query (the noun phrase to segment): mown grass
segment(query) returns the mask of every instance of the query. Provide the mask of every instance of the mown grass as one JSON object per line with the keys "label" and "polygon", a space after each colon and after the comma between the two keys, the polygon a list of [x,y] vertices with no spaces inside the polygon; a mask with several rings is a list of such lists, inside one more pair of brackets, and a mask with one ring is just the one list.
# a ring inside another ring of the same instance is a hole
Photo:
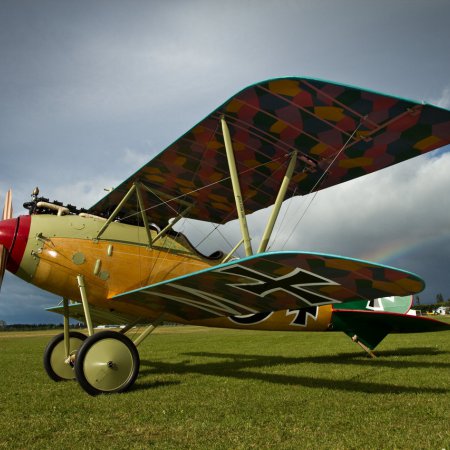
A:
{"label": "mown grass", "polygon": [[49,448],[108,449],[136,448],[179,449],[190,448],[213,449],[289,448],[372,449],[414,448],[450,449],[450,332],[410,335],[390,335],[378,347],[378,359],[370,360],[342,333],[292,333],[219,330],[189,327],[159,328],[140,348],[141,371],[135,386],[129,393],[91,398],[74,382],[56,383],[47,378],[42,367],[42,352],[50,337],[49,333],[0,333],[0,448],[43,449]]}

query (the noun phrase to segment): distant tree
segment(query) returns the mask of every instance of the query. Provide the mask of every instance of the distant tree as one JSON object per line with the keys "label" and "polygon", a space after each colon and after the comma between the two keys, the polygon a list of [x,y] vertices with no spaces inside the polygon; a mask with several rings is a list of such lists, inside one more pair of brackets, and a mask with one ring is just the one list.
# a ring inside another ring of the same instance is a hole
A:
{"label": "distant tree", "polygon": [[440,293],[436,295],[436,302],[439,303],[443,303],[445,302],[442,293]]}
{"label": "distant tree", "polygon": [[420,306],[420,298],[417,294],[417,296],[415,296],[415,306]]}

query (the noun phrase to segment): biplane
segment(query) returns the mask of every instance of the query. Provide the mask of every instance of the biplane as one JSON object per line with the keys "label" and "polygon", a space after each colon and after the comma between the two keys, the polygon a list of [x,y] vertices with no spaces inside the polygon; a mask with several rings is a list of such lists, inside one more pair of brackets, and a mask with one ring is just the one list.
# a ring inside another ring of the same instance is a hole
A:
{"label": "biplane", "polygon": [[[30,214],[13,218],[10,193],[7,197],[0,229],[2,276],[5,268],[27,282],[62,297],[61,304],[49,310],[64,316],[64,332],[51,339],[44,353],[44,368],[54,381],[74,379],[91,395],[126,391],[137,380],[140,363],[137,347],[163,321],[218,327],[249,329],[311,331],[340,330],[371,352],[389,332],[417,332],[450,329],[446,323],[407,314],[413,295],[423,290],[425,281],[413,273],[375,263],[336,255],[297,251],[267,251],[283,201],[296,196],[303,196],[343,183],[450,144],[450,110],[322,80],[292,77],[267,80],[248,87],[237,93],[90,208],[84,209],[43,198],[35,188],[31,201],[23,204]],[[226,254],[221,249],[205,256],[174,226],[185,218],[222,225],[235,220],[241,233]],[[248,215],[271,205],[272,209],[258,243],[248,227]],[[86,323],[87,335],[69,329],[70,317]],[[93,333],[97,324],[125,324],[119,332],[107,329]],[[138,324],[145,328],[133,342],[126,333]]]}

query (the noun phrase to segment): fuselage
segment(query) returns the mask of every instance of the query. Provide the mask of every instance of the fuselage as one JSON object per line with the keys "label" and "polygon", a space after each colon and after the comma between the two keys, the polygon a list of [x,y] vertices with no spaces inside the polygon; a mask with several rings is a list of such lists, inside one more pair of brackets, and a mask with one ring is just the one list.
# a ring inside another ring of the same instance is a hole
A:
{"label": "fuselage", "polygon": [[[81,301],[77,276],[83,276],[89,303],[98,308],[114,311],[148,320],[154,319],[151,310],[132,303],[111,298],[116,295],[211,267],[220,263],[220,259],[213,259],[199,254],[183,235],[170,233],[155,241],[158,231],[150,230],[153,243],[149,245],[146,229],[142,227],[115,222],[111,223],[98,238],[99,233],[105,222],[99,218],[70,215],[59,216],[44,214],[25,216],[0,222],[0,243],[6,247],[9,253],[7,269],[24,280],[42,289],[75,301]],[[322,331],[327,329],[331,321],[332,309],[330,305],[299,310],[288,310],[255,314],[239,317],[220,317],[188,322],[205,326],[246,329],[312,331]],[[176,316],[167,316],[167,320],[183,323],[188,323]]]}

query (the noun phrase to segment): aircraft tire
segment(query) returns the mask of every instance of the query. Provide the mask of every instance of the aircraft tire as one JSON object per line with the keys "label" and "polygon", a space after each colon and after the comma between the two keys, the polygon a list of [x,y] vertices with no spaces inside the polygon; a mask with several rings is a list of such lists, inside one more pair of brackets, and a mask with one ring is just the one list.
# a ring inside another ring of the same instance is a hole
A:
{"label": "aircraft tire", "polygon": [[120,333],[113,331],[102,331],[87,338],[78,351],[75,363],[75,372],[76,378],[82,388],[89,394],[94,396],[105,393],[118,393],[126,391],[134,384],[139,372],[140,361],[139,354],[135,345],[128,337]]}
{"label": "aircraft tire", "polygon": [[[66,357],[64,343],[64,333],[60,333],[51,339],[44,350],[43,361],[44,369],[50,378],[55,381],[60,381],[75,380],[75,375],[73,366],[65,362]],[[70,348],[71,352],[78,350],[83,343],[87,336],[79,332],[73,331],[69,331],[70,343]]]}

